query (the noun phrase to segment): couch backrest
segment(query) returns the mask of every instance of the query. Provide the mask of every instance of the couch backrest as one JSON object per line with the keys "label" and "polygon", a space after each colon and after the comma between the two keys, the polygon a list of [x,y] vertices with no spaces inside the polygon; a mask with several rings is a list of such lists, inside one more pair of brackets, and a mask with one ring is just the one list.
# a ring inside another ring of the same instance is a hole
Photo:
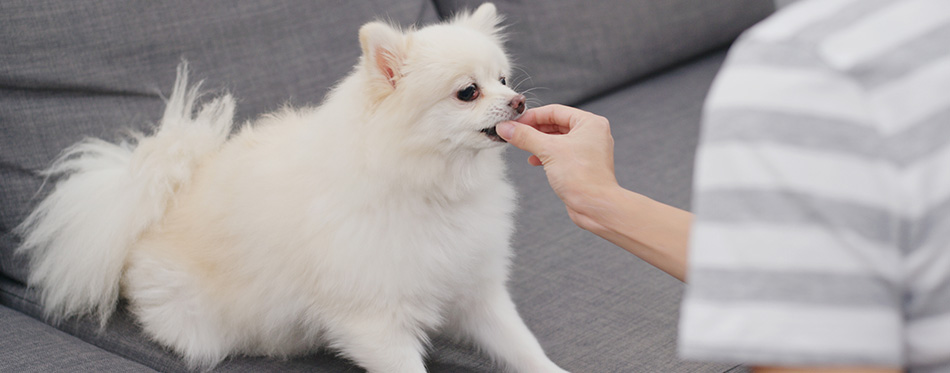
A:
{"label": "couch backrest", "polygon": [[[533,90],[528,96],[536,99],[535,104],[561,103],[575,104],[620,87],[645,76],[714,49],[726,46],[744,30],[774,12],[773,0],[603,0],[586,1],[570,0],[540,0],[536,1],[494,0],[500,13],[507,18],[509,40],[507,46],[517,65],[523,69],[525,74],[512,80],[516,83],[523,81],[522,88]],[[483,0],[434,0],[443,18],[464,9],[473,9]]]}
{"label": "couch backrest", "polygon": [[26,276],[25,264],[11,253],[18,241],[9,231],[21,221],[42,195],[34,197],[43,180],[36,172],[46,167],[67,146],[87,136],[115,139],[123,126],[141,129],[158,120],[175,78],[175,69],[183,57],[190,62],[193,78],[204,79],[207,91],[230,90],[239,100],[237,118],[242,121],[265,112],[275,110],[287,102],[298,104],[319,103],[331,85],[348,73],[359,57],[358,28],[372,19],[388,19],[402,25],[437,22],[437,14],[430,0],[387,0],[355,1],[274,0],[136,1],[114,0],[4,0],[0,6],[0,272],[21,282]]}

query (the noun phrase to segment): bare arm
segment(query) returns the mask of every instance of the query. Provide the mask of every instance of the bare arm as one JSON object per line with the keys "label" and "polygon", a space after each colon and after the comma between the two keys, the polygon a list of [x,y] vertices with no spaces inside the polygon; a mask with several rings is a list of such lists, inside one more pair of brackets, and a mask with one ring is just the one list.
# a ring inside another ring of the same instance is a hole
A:
{"label": "bare arm", "polygon": [[693,215],[688,212],[656,201],[644,196],[622,188],[618,187],[600,194],[587,196],[586,200],[573,202],[568,208],[572,219],[577,225],[609,241],[678,279],[685,282],[686,278],[688,237]]}
{"label": "bare arm", "polygon": [[619,186],[614,175],[613,141],[607,119],[578,109],[557,105],[550,105],[528,111],[515,126],[498,125],[499,133],[514,145],[534,153],[528,161],[535,166],[543,165],[552,188],[564,202],[571,218],[577,225],[610,241],[680,280],[685,280],[687,255],[688,233],[693,216],[689,212],[658,202]]}

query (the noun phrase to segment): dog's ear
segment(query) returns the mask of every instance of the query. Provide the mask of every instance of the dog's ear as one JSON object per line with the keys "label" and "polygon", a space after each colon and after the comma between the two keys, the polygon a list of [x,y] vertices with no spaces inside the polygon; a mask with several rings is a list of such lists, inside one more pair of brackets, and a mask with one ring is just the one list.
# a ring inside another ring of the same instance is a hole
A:
{"label": "dog's ear", "polygon": [[478,7],[475,11],[470,14],[462,14],[456,19],[456,23],[470,27],[480,31],[490,36],[501,39],[503,28],[501,24],[504,18],[498,14],[495,5],[490,3],[484,3]]}
{"label": "dog's ear", "polygon": [[406,54],[406,46],[405,37],[402,32],[382,22],[373,22],[363,25],[359,31],[359,39],[362,47],[364,68],[368,69],[373,76],[383,80],[394,88],[401,75],[401,70]]}

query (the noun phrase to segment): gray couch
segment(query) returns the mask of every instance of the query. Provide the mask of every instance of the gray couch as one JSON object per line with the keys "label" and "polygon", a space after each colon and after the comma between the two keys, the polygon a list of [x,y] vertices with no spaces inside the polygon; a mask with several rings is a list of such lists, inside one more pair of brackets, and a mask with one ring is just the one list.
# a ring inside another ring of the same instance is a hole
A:
{"label": "gray couch", "polygon": [[[91,318],[70,319],[54,327],[43,321],[36,293],[23,285],[28,275],[25,259],[14,254],[19,238],[11,232],[43,194],[36,194],[44,179],[38,174],[62,149],[86,136],[115,139],[123,127],[143,128],[159,118],[180,59],[190,60],[193,76],[204,80],[208,90],[229,90],[239,99],[237,117],[241,122],[289,103],[299,105],[318,103],[329,87],[348,72],[358,57],[357,29],[365,22],[381,17],[403,25],[432,23],[480,2],[467,0],[383,0],[340,2],[306,0],[243,1],[5,0],[0,3],[0,371],[184,371],[184,364],[173,354],[147,339],[126,312],[119,311],[102,331]],[[745,29],[772,12],[774,5],[766,0],[495,1],[508,20],[508,50],[523,73],[511,80],[528,90],[531,106],[550,103],[573,104],[610,118],[616,140],[617,175],[622,185],[673,205],[689,209],[692,164],[703,98],[725,55],[724,48]],[[606,242],[575,227],[547,185],[542,170],[528,166],[525,152],[509,149],[510,174],[521,195],[514,246],[516,253],[510,286],[522,316],[555,362],[574,372],[726,372],[744,368],[684,361],[676,358],[676,332],[681,283]],[[361,372],[359,368],[329,352],[316,352],[308,356],[286,360],[236,356],[219,366],[216,371],[272,371]],[[427,364],[432,372],[490,372],[498,369],[470,346],[436,336]]]}

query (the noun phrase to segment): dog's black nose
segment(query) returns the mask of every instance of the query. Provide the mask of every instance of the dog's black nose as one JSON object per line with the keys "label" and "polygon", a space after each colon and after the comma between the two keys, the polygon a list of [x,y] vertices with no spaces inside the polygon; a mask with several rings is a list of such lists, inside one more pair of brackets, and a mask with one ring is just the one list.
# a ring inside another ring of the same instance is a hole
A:
{"label": "dog's black nose", "polygon": [[519,94],[512,99],[509,105],[513,109],[519,114],[522,114],[525,110],[525,101],[526,99],[524,95]]}

